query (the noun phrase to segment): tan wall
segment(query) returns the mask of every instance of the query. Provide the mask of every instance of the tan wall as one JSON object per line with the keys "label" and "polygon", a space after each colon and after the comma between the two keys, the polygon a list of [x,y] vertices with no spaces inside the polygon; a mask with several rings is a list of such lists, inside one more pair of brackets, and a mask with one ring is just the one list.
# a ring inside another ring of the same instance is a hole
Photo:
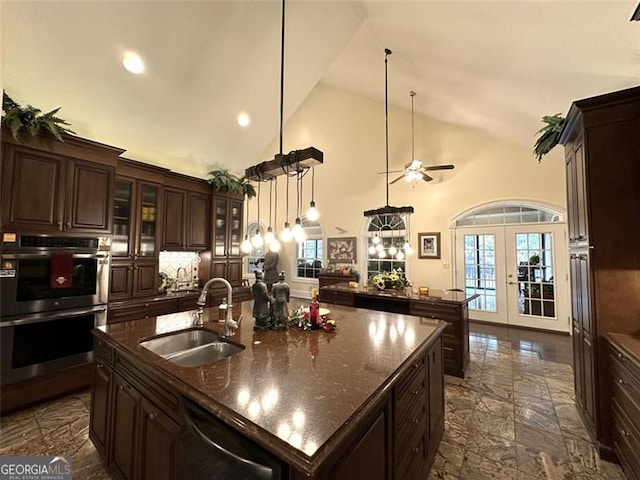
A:
{"label": "tan wall", "polygon": [[[516,199],[555,205],[561,210],[566,209],[562,147],[556,148],[539,164],[531,154],[535,130],[531,131],[531,145],[523,146],[490,136],[484,131],[444,123],[415,114],[415,156],[427,164],[453,163],[456,167],[453,171],[434,172],[434,181],[429,183],[409,184],[402,181],[389,187],[391,206],[413,205],[416,210],[411,220],[412,243],[416,248],[417,232],[440,231],[442,236],[442,258],[438,260],[423,260],[414,255],[407,264],[408,277],[413,283],[438,288],[447,288],[452,284],[451,271],[448,267],[452,262],[450,221],[462,212],[478,205],[497,200]],[[377,174],[385,169],[384,104],[320,83],[284,127],[284,152],[314,146],[324,152],[324,164],[316,169],[316,201],[326,236],[361,236],[365,220],[362,211],[384,206],[386,202],[385,176]],[[411,110],[389,107],[389,163],[392,170],[400,169],[411,160]],[[284,245],[281,254],[281,265],[294,291],[307,292],[309,284],[291,281],[293,247]],[[279,195],[278,232],[283,228],[284,216],[285,180],[279,177]],[[295,181],[290,183],[290,223],[295,220]],[[305,179],[303,209],[308,208],[310,193],[310,175]],[[272,159],[278,148],[277,139],[264,153],[264,160]],[[358,244],[359,270],[364,272],[363,243]],[[268,197],[262,197],[263,224],[268,206]],[[250,216],[255,217],[255,202]]]}

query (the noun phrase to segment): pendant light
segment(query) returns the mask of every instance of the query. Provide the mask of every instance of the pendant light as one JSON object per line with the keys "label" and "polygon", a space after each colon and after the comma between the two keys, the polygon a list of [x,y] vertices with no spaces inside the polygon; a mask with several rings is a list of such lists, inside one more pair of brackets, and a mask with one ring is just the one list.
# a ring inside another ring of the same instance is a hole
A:
{"label": "pendant light", "polygon": [[246,204],[246,208],[245,225],[246,223],[244,241],[242,242],[240,247],[242,252],[245,254],[251,253],[253,246],[251,242],[248,237],[249,225],[249,201],[247,198]]}
{"label": "pendant light", "polygon": [[[413,206],[407,206],[397,207],[389,205],[389,140],[388,117],[388,56],[393,53],[389,48],[384,49],[385,55],[384,59],[385,75],[385,167],[386,205],[380,208],[365,211],[363,216],[373,218],[381,216],[388,218],[396,215],[404,219],[406,229],[409,233],[410,216],[414,211]],[[386,254],[384,247],[377,233],[372,239],[372,243],[378,254],[379,258],[384,258]],[[408,240],[403,248],[405,255],[409,255],[408,251],[411,250]],[[392,243],[391,247],[396,248],[396,259],[398,253],[397,249]]]}
{"label": "pendant light", "polygon": [[306,239],[306,233],[303,228],[301,224],[301,220],[300,216],[302,197],[302,178],[301,173],[302,172],[298,171],[296,177],[296,216],[295,223],[294,227],[292,231],[294,239],[298,243],[303,243]]}
{"label": "pendant light", "polygon": [[316,204],[314,200],[315,175],[315,166],[312,169],[312,192],[311,197],[310,206],[306,213],[306,218],[311,221],[316,222],[319,218],[319,213],[316,207]]}
{"label": "pendant light", "polygon": [[258,182],[257,201],[257,225],[256,232],[251,239],[252,244],[255,248],[259,248],[263,246],[264,242],[261,231],[260,218],[260,202],[261,182]]}
{"label": "pendant light", "polygon": [[273,189],[273,185],[274,179],[271,179],[269,185],[269,215],[267,232],[264,237],[264,241],[267,246],[271,245],[275,238],[272,227],[271,218],[272,220],[272,205]]}
{"label": "pendant light", "polygon": [[[277,176],[273,181],[275,182],[274,193],[274,225],[277,225],[278,198],[278,185]],[[281,244],[278,238],[277,233],[274,233],[273,241],[270,242],[269,247],[270,251],[275,252],[279,252],[281,248]]]}

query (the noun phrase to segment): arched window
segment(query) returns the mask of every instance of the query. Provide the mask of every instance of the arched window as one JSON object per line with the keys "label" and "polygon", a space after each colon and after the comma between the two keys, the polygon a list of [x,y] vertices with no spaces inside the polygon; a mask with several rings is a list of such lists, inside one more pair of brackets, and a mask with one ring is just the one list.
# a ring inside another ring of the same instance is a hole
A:
{"label": "arched window", "polygon": [[321,224],[317,221],[311,221],[303,217],[301,220],[301,224],[305,231],[308,239],[296,245],[297,255],[296,270],[295,274],[297,278],[317,278],[322,268],[323,263],[324,251],[323,229]]}
{"label": "arched window", "polygon": [[371,217],[367,230],[367,277],[384,271],[401,270],[406,273],[406,266],[404,250],[404,246],[408,238],[408,234],[404,215],[396,214],[384,214]]}
{"label": "arched window", "polygon": [[[245,268],[245,273],[248,274],[253,275],[255,268],[263,269],[264,263],[265,247],[263,246],[257,248],[254,246],[251,252],[247,255],[246,259]],[[253,238],[259,228],[264,235],[265,229],[261,225],[256,222],[249,225],[247,234],[249,239]]]}
{"label": "arched window", "polygon": [[561,221],[560,215],[557,211],[538,206],[529,205],[525,203],[511,202],[500,203],[496,202],[476,208],[461,215],[454,221],[457,227],[467,226],[488,225],[519,224],[522,223],[536,223],[557,222]]}

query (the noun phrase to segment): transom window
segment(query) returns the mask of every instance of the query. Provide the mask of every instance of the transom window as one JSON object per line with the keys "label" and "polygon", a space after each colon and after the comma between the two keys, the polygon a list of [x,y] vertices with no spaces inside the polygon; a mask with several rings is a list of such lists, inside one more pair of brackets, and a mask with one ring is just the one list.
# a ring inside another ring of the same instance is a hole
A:
{"label": "transom window", "polygon": [[303,217],[301,220],[301,224],[307,236],[306,240],[297,244],[296,248],[297,252],[296,275],[299,278],[318,278],[323,264],[324,250],[323,229],[321,224],[317,221],[311,221]]}
{"label": "transom window", "polygon": [[456,220],[456,226],[462,226],[508,224],[555,222],[561,221],[560,216],[557,212],[537,207],[533,207],[523,204],[516,204],[512,202],[500,205],[494,203],[488,206],[479,207],[471,212]]}

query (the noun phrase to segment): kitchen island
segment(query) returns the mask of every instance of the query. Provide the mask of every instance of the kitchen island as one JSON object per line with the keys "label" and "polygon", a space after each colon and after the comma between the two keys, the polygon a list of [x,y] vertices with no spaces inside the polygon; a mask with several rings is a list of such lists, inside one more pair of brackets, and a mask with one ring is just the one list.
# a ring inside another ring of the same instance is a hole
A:
{"label": "kitchen island", "polygon": [[[181,367],[142,347],[139,342],[192,327],[193,312],[185,312],[98,327],[95,331],[95,379],[92,398],[90,436],[110,471],[123,478],[181,478],[186,457],[184,445],[186,405],[194,404],[241,436],[248,443],[272,457],[281,465],[281,475],[267,478],[368,479],[405,479],[426,476],[444,429],[444,387],[441,334],[447,324],[438,320],[332,305],[329,316],[337,322],[336,332],[298,330],[254,332],[249,301],[241,307],[245,319],[231,340],[243,349],[238,353],[201,367]],[[222,334],[225,326],[217,321],[218,310],[204,309],[204,328]]]}
{"label": "kitchen island", "polygon": [[350,288],[349,283],[337,283],[320,288],[319,293],[320,301],[328,303],[412,315],[445,321],[447,326],[443,334],[444,364],[445,373],[451,375],[463,378],[469,362],[469,319],[468,306],[471,301],[480,296],[476,294],[470,295],[460,291],[431,289],[428,295],[421,295],[414,293],[409,289],[386,289],[381,291],[376,289],[358,285]]}

